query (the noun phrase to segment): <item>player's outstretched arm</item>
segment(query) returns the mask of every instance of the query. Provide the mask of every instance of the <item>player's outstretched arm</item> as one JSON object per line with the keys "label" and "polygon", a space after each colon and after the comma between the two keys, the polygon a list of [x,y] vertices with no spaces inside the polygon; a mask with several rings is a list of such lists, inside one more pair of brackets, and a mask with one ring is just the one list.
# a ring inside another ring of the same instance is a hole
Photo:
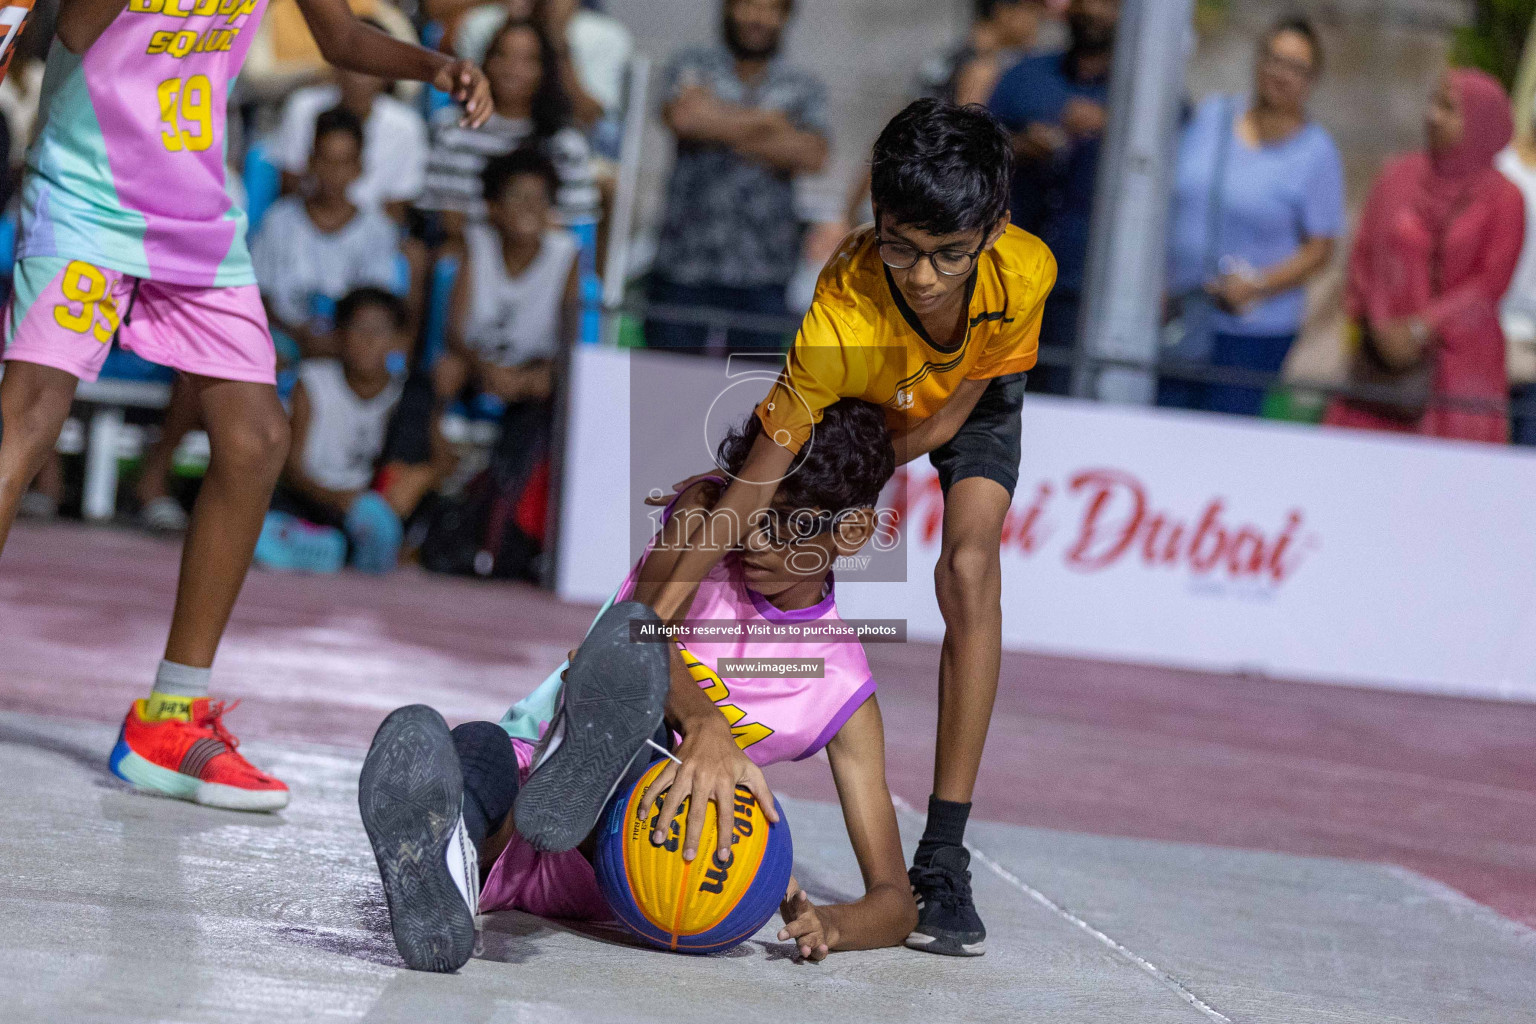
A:
{"label": "player's outstretched arm", "polygon": [[[760,769],[748,759],[735,742],[728,723],[683,663],[677,645],[670,644],[671,676],[665,721],[683,737],[675,756],[682,763],[669,765],[653,783],[653,789],[666,792],[656,831],[665,836],[685,797],[689,806],[683,853],[685,860],[692,861],[701,851],[712,856],[717,849],[730,849],[733,815],[717,812],[717,835],[703,835],[708,801],[715,800],[719,810],[732,805],[736,785],[744,785],[755,795],[770,821],[778,821],[772,794]],[[718,485],[694,480],[680,490],[672,511],[640,569],[634,599],[650,604],[716,501]],[[685,617],[697,591],[697,582],[687,587],[675,615]],[[641,808],[653,805],[648,793],[642,795]]]}
{"label": "player's outstretched arm", "polygon": [[850,904],[816,906],[793,879],[780,911],[786,925],[778,934],[780,940],[795,939],[803,957],[818,961],[832,951],[878,948],[901,944],[917,924],[917,911],[908,880],[895,811],[886,780],[883,723],[876,700],[872,695],[848,720],[826,747],[848,832],[867,890],[862,898]]}
{"label": "player's outstretched arm", "polygon": [[325,60],[339,68],[390,79],[406,79],[431,83],[465,108],[463,123],[466,127],[477,127],[485,122],[493,108],[488,85],[482,71],[471,62],[453,59],[444,54],[398,40],[360,20],[343,0],[298,0],[298,5]]}
{"label": "player's outstretched arm", "polygon": [[975,407],[991,381],[966,379],[954,391],[941,409],[933,416],[918,422],[908,429],[893,434],[892,441],[899,465],[904,465],[917,458],[933,451],[953,438]]}
{"label": "player's outstretched arm", "polygon": [[740,471],[725,489],[707,517],[701,517],[671,569],[665,582],[651,593],[648,603],[665,622],[676,622],[697,585],[729,550],[743,542],[746,529],[760,513],[770,508],[780,480],[787,474],[794,460],[794,453],[765,436],[760,436],[754,443]]}
{"label": "player's outstretched arm", "polygon": [[[675,753],[676,763],[669,764],[640,798],[641,811],[653,805],[652,791],[666,792],[652,839],[663,843],[684,800],[689,802],[682,856],[691,863],[701,852],[710,857],[730,850],[734,817],[731,811],[738,785],[750,790],[771,822],[779,821],[773,797],[761,769],[739,749],[724,714],[713,704],[686,667],[675,644],[671,646],[671,679],[665,720],[683,737]],[[706,812],[709,801],[716,803],[717,833],[705,834]]]}
{"label": "player's outstretched arm", "polygon": [[60,0],[55,33],[69,51],[78,55],[88,49],[125,8],[127,0]]}

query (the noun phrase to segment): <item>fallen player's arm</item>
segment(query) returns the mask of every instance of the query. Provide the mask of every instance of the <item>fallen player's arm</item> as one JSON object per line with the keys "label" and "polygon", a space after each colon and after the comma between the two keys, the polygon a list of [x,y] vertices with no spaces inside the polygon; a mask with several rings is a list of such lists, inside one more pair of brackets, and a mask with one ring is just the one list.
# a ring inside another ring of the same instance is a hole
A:
{"label": "fallen player's arm", "polygon": [[312,408],[302,381],[294,386],[291,398],[291,441],[282,474],[284,484],[308,499],[336,510],[339,514],[345,516],[359,493],[333,490],[322,486],[310,478],[304,468],[303,459],[312,418]]}
{"label": "fallen player's arm", "polygon": [[[755,796],[770,820],[777,821],[772,794],[760,769],[748,759],[736,744],[727,720],[689,672],[676,643],[670,643],[670,688],[664,718],[682,738],[675,755],[682,765],[670,764],[657,778],[651,788],[667,793],[656,829],[665,836],[684,798],[690,798],[683,854],[691,862],[701,850],[713,856],[716,849],[730,849],[733,815],[717,813],[717,835],[704,836],[705,813],[710,799],[722,809],[733,803],[736,785],[745,785]],[[686,549],[700,521],[706,519],[720,488],[712,482],[694,481],[678,494],[671,514],[659,532],[653,548],[641,564],[633,599],[650,605]],[[686,588],[676,617],[685,617],[697,591],[697,581]],[[649,791],[638,802],[643,811],[651,806]]]}
{"label": "fallen player's arm", "polygon": [[812,960],[822,959],[828,952],[886,947],[901,944],[917,924],[917,911],[908,880],[895,811],[886,780],[883,724],[876,700],[872,695],[848,720],[826,747],[848,832],[863,876],[866,894],[854,903],[816,906],[793,878],[780,910],[786,926],[777,934],[781,940],[795,939],[802,956]]}
{"label": "fallen player's arm", "polygon": [[899,465],[903,465],[936,449],[952,439],[970,415],[991,381],[966,379],[956,389],[941,409],[933,416],[918,422],[908,429],[894,434],[892,440]]}
{"label": "fallen player's arm", "polygon": [[481,70],[472,62],[454,59],[442,53],[399,40],[363,22],[350,8],[345,0],[298,0],[298,6],[325,60],[338,68],[389,79],[405,79],[426,82],[449,95],[465,109],[464,126],[473,128],[482,125],[493,110],[488,84]]}
{"label": "fallen player's arm", "polygon": [[691,529],[664,582],[648,594],[652,599],[646,601],[665,622],[676,623],[698,584],[729,550],[743,542],[747,528],[761,513],[770,508],[780,480],[786,475],[794,461],[794,453],[764,435],[755,441],[742,468],[731,481],[707,516],[695,516]]}

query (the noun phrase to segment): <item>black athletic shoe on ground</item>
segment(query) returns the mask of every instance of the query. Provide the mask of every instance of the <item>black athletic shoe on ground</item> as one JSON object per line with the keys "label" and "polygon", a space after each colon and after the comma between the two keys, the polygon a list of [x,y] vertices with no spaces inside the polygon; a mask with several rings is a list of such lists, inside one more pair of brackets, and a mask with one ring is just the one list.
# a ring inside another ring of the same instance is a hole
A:
{"label": "black athletic shoe on ground", "polygon": [[560,852],[576,848],[591,832],[614,790],[643,753],[662,720],[670,682],[668,642],[631,642],[631,621],[661,625],[653,610],[636,601],[617,602],[596,622],[572,660],[562,689],[561,703],[537,751],[532,772],[517,794],[512,814],[518,833],[539,851]]}
{"label": "black athletic shoe on ground", "polygon": [[927,863],[915,865],[909,869],[909,878],[919,909],[919,924],[906,940],[906,947],[932,953],[953,956],[979,956],[985,952],[985,928],[976,911],[972,896],[969,851],[960,846],[944,846],[935,851]]}
{"label": "black athletic shoe on ground", "polygon": [[413,705],[393,711],[376,732],[359,779],[359,804],[362,820],[377,860],[397,948],[410,969],[452,973],[474,954],[479,887],[477,854],[464,829],[462,814],[462,777],[451,734],[440,713],[424,705]]}

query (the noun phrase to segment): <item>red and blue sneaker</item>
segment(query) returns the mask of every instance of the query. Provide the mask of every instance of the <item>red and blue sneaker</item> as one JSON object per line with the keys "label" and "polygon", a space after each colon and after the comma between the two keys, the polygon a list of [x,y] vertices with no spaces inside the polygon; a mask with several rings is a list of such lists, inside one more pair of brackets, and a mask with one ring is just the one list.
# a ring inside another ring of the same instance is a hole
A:
{"label": "red and blue sneaker", "polygon": [[252,766],[237,750],[239,742],[223,725],[222,718],[227,706],[205,697],[191,701],[190,720],[175,717],[152,721],[144,717],[146,701],[135,701],[126,717],[109,761],[112,773],[138,789],[214,807],[251,811],[276,811],[289,802],[290,792],[284,783]]}

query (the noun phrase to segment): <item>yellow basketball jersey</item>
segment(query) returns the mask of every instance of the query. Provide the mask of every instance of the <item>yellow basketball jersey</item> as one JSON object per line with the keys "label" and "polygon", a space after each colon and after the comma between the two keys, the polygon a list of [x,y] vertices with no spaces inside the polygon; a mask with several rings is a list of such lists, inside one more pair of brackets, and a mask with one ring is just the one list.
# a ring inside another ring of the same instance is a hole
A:
{"label": "yellow basketball jersey", "polygon": [[969,284],[968,329],[958,345],[944,348],[930,340],[878,256],[873,227],[867,226],[851,233],[820,275],[813,301],[777,382],[757,411],[769,437],[795,452],[803,446],[825,409],[842,398],[860,398],[885,407],[892,429],[902,429],[937,413],[964,379],[987,379],[1030,370],[1036,363],[1044,304],[1056,279],[1056,260],[1041,239],[1010,225],[992,249],[981,254]]}

